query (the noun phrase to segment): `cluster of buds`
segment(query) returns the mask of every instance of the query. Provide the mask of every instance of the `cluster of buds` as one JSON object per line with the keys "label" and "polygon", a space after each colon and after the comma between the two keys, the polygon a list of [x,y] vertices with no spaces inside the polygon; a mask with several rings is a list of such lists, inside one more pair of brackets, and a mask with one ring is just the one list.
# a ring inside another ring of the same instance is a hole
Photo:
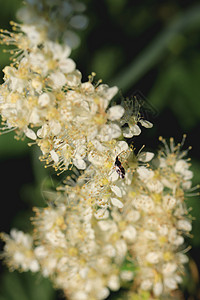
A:
{"label": "cluster of buds", "polygon": [[[181,282],[187,257],[184,253],[184,235],[188,236],[192,228],[190,218],[184,202],[185,192],[191,189],[192,173],[189,169],[188,160],[184,158],[188,151],[181,151],[181,145],[175,146],[172,139],[169,147],[163,138],[164,149],[158,153],[156,159],[149,163],[154,157],[154,153],[141,151],[136,154],[126,140],[140,134],[141,127],[150,128],[154,125],[142,117],[134,98],[130,103],[113,105],[111,101],[118,91],[117,87],[110,87],[100,82],[94,83],[94,73],[89,77],[87,82],[81,82],[82,77],[73,60],[69,57],[72,46],[67,38],[72,27],[84,27],[86,23],[85,16],[75,14],[84,10],[84,5],[75,1],[28,2],[26,7],[21,9],[18,14],[23,24],[13,24],[14,32],[1,31],[1,42],[17,47],[12,50],[14,63],[4,69],[4,82],[0,88],[0,111],[2,118],[2,131],[14,130],[18,138],[28,137],[33,143],[38,145],[42,153],[40,158],[48,165],[53,166],[58,173],[71,169],[73,176],[67,178],[54,194],[53,201],[44,208],[34,208],[35,216],[33,220],[34,230],[33,235],[12,229],[10,235],[3,233],[0,235],[5,242],[3,257],[11,270],[41,272],[44,277],[49,277],[57,288],[62,289],[69,300],[105,300],[111,291],[116,291],[128,284],[140,300],[144,291],[148,294],[148,299],[156,299],[163,296],[169,299],[171,291],[176,290]],[[60,36],[59,28],[65,20],[67,30]],[[63,43],[58,43],[58,37]]]}

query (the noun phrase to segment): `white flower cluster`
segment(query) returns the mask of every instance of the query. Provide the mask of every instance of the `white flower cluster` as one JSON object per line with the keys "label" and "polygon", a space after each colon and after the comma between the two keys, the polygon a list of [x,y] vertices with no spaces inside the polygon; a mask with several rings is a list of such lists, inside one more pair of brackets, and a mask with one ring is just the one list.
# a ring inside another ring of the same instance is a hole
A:
{"label": "white flower cluster", "polygon": [[[151,128],[152,124],[143,118],[134,105],[134,98],[128,108],[123,105],[111,105],[111,100],[118,91],[117,87],[110,87],[100,82],[94,84],[94,74],[90,75],[87,82],[81,82],[81,74],[76,68],[74,61],[69,57],[71,49],[70,43],[60,44],[56,41],[57,35],[53,34],[59,27],[49,28],[55,14],[59,18],[61,13],[70,26],[78,27],[75,22],[81,21],[81,17],[76,18],[71,11],[78,12],[84,7],[75,1],[51,1],[32,1],[19,12],[23,25],[14,24],[15,33],[2,31],[1,36],[4,43],[15,45],[13,64],[4,68],[5,81],[0,88],[0,111],[3,122],[3,131],[15,130],[19,138],[27,137],[39,146],[42,152],[41,159],[60,172],[69,169],[73,164],[79,171],[76,180],[67,177],[65,182],[55,194],[53,205],[40,209],[36,208],[33,223],[35,229],[33,236],[12,229],[10,237],[5,234],[0,235],[6,244],[2,255],[11,270],[17,269],[24,271],[40,272],[51,279],[56,287],[63,290],[67,298],[75,300],[97,300],[106,299],[111,291],[117,291],[125,283],[133,284],[138,297],[142,298],[141,292],[145,291],[155,298],[163,296],[170,298],[170,292],[178,287],[187,257],[182,252],[184,248],[184,235],[188,235],[191,230],[191,223],[184,202],[184,192],[191,188],[192,173],[189,169],[188,161],[184,159],[186,152],[180,150],[180,146],[175,146],[171,139],[169,148],[164,140],[165,150],[158,155],[158,165],[150,167],[147,163],[153,159],[154,153],[139,151],[137,155],[124,139],[139,135],[141,131],[140,126]],[[45,13],[55,6],[51,16]],[[127,261],[131,267],[126,268]],[[59,20],[55,20],[60,27]]]}
{"label": "white flower cluster", "polygon": [[184,192],[191,187],[191,179],[193,175],[189,168],[189,163],[183,158],[187,151],[180,152],[180,145],[175,147],[172,139],[170,148],[162,138],[166,148],[160,152],[158,158],[159,164],[155,170],[149,169],[144,166],[137,167],[137,173],[140,189],[135,188],[134,192],[130,193],[131,203],[135,209],[140,212],[140,216],[137,226],[137,240],[132,249],[134,255],[137,259],[140,267],[136,280],[141,290],[152,290],[155,297],[165,296],[169,295],[171,291],[175,290],[182,281],[182,276],[184,272],[183,264],[187,262],[188,258],[184,253],[184,236],[190,236],[191,227],[191,220],[184,202]]}

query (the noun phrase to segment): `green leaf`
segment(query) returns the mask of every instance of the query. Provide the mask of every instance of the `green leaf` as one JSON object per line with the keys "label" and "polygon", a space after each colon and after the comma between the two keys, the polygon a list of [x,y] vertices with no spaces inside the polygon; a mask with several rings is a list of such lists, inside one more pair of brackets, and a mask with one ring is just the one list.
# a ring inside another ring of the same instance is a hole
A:
{"label": "green leaf", "polygon": [[49,281],[46,279],[41,278],[38,274],[24,273],[11,272],[5,271],[2,278],[0,285],[0,300],[51,300],[55,299],[55,292],[52,287]]}
{"label": "green leaf", "polygon": [[15,134],[12,132],[10,133],[6,133],[2,135],[0,135],[0,156],[1,160],[3,158],[14,157],[23,155],[27,152],[29,148],[26,141],[18,141],[14,138]]}

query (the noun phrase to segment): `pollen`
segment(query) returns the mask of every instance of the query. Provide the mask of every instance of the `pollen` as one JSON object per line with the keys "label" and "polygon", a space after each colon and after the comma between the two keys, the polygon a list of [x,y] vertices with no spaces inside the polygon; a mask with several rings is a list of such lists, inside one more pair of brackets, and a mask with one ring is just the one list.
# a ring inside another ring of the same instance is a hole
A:
{"label": "pollen", "polygon": [[69,256],[77,256],[78,254],[78,249],[74,247],[72,247],[67,250]]}
{"label": "pollen", "polygon": [[169,261],[173,259],[174,256],[172,252],[165,252],[164,254],[163,252],[163,257],[165,261]]}

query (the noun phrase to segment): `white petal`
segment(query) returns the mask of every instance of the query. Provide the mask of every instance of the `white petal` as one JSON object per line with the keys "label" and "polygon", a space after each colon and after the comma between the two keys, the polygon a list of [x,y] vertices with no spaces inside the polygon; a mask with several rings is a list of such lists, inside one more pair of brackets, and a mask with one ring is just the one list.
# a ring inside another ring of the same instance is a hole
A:
{"label": "white petal", "polygon": [[111,276],[108,281],[108,287],[113,291],[117,291],[120,287],[119,277],[116,275],[111,275]]}
{"label": "white petal", "polygon": [[127,242],[133,242],[136,238],[137,232],[135,228],[132,226],[130,225],[126,227],[125,232],[124,230],[122,234],[126,241],[127,239]]}
{"label": "white petal", "polygon": [[47,124],[45,124],[40,128],[38,129],[37,134],[38,137],[42,138],[46,137],[46,136],[48,133],[49,128]]}
{"label": "white petal", "polygon": [[154,125],[150,122],[146,120],[140,119],[139,121],[143,127],[148,128],[152,128],[153,126]]}
{"label": "white petal", "polygon": [[59,122],[53,121],[50,122],[50,127],[53,134],[54,135],[58,135],[61,130],[61,126]]}
{"label": "white petal", "polygon": [[155,232],[149,230],[145,230],[144,233],[145,238],[149,239],[150,240],[157,240],[157,236]]}
{"label": "white petal", "polygon": [[146,182],[153,178],[154,174],[154,171],[150,170],[144,166],[141,166],[137,168],[137,172],[139,175],[139,179],[142,181]]}
{"label": "white petal", "polygon": [[102,128],[98,137],[99,137],[99,138],[102,142],[106,141],[110,141],[110,140],[118,138],[121,134],[121,128],[116,124],[110,123],[112,124],[107,124],[103,126],[102,127]]}
{"label": "white petal", "polygon": [[103,145],[103,144],[98,141],[99,140],[94,139],[91,141],[94,146],[97,150],[101,152],[106,151],[106,147],[104,146]]}
{"label": "white petal", "polygon": [[134,275],[132,271],[125,270],[121,272],[120,276],[123,281],[131,281],[132,280]]}
{"label": "white petal", "polygon": [[173,278],[169,277],[170,278],[165,278],[164,280],[164,284],[167,289],[171,290],[175,290],[177,288],[177,284],[175,280]]}
{"label": "white petal", "polygon": [[160,257],[159,253],[155,252],[150,252],[146,255],[146,259],[149,263],[156,264],[159,262]]}
{"label": "white petal", "polygon": [[53,83],[53,87],[58,89],[63,87],[66,83],[67,80],[66,79],[65,75],[61,72],[54,72],[56,73],[52,73],[49,77],[52,81]]}
{"label": "white petal", "polygon": [[164,264],[162,268],[162,272],[164,276],[168,276],[175,272],[177,268],[177,265],[174,263],[168,263]]}
{"label": "white petal", "polygon": [[33,260],[32,260],[29,267],[31,272],[38,272],[40,268],[38,261],[35,259]]}
{"label": "white petal", "polygon": [[188,180],[192,179],[193,175],[193,172],[190,170],[185,170],[183,174],[184,176],[184,180]]}
{"label": "white petal", "polygon": [[51,157],[55,163],[58,163],[59,159],[59,157],[57,153],[53,150],[51,150],[50,153]]}
{"label": "white petal", "polygon": [[170,195],[166,195],[164,196],[163,197],[163,205],[165,209],[170,210],[174,208],[176,204],[176,199]]}
{"label": "white petal", "polygon": [[113,182],[119,179],[119,174],[114,170],[113,169],[109,176],[109,181]]}
{"label": "white petal", "polygon": [[117,230],[117,225],[111,220],[101,220],[103,221],[99,221],[98,224],[98,225],[102,231],[107,231],[111,232],[109,231],[116,232]]}
{"label": "white petal", "polygon": [[36,140],[37,137],[34,131],[29,128],[26,128],[24,131],[25,135],[29,138],[33,140]]}
{"label": "white petal", "polygon": [[121,201],[116,198],[111,198],[111,203],[115,206],[119,208],[122,208],[124,205]]}
{"label": "white petal", "polygon": [[115,95],[118,91],[118,87],[116,86],[109,88],[106,84],[102,84],[97,87],[97,91],[102,94],[102,96],[109,100],[111,100]]}
{"label": "white petal", "polygon": [[154,153],[150,152],[141,152],[138,157],[138,160],[144,162],[148,162],[154,157]]}
{"label": "white petal", "polygon": [[118,141],[115,149],[116,155],[118,155],[122,152],[127,150],[128,148],[128,144],[124,141],[119,141],[119,143]]}
{"label": "white petal", "polygon": [[162,294],[163,288],[163,284],[160,282],[158,282],[154,284],[153,288],[153,292],[156,297],[160,296]]}
{"label": "white petal", "polygon": [[131,127],[127,127],[123,129],[123,133],[124,137],[129,138],[133,137],[134,136],[138,136],[141,132],[141,130],[138,125],[134,124],[136,125],[128,125]]}
{"label": "white petal", "polygon": [[129,138],[133,137],[133,134],[129,127],[127,127],[123,129],[123,136],[127,138]]}
{"label": "white petal", "polygon": [[86,16],[82,15],[77,15],[73,16],[70,20],[70,25],[76,29],[83,29],[87,27],[88,22],[88,18]]}
{"label": "white petal", "polygon": [[81,73],[77,70],[73,70],[75,71],[71,73],[66,75],[67,85],[72,86],[78,86],[81,82]]}
{"label": "white petal", "polygon": [[73,298],[76,299],[83,300],[87,300],[88,298],[88,294],[86,292],[82,291],[75,291],[73,295]]}
{"label": "white petal", "polygon": [[191,231],[192,230],[192,226],[190,222],[187,220],[179,220],[177,223],[177,228],[181,230],[187,231]]}
{"label": "white petal", "polygon": [[86,164],[84,160],[82,159],[74,159],[73,162],[75,166],[79,169],[84,170],[86,168]]}
{"label": "white petal", "polygon": [[[100,289],[102,290],[98,290],[97,297],[97,299],[102,299],[102,300],[107,298],[109,296],[110,292],[108,288],[104,287],[102,288]],[[78,299],[80,298],[75,298]]]}
{"label": "white petal", "polygon": [[116,196],[121,197],[122,197],[122,193],[120,188],[118,186],[114,185],[113,186],[112,184],[111,189]]}
{"label": "white petal", "polygon": [[69,47],[74,49],[74,48],[78,47],[80,43],[80,39],[78,35],[74,32],[69,30],[66,30],[63,36],[63,40]]}
{"label": "white petal", "polygon": [[119,105],[116,105],[108,109],[108,119],[112,121],[117,120],[118,120],[122,117],[124,113],[124,109],[123,107]]}
{"label": "white petal", "polygon": [[73,72],[76,66],[74,61],[72,59],[68,58],[68,59],[62,61],[62,59],[60,63],[60,68],[63,73],[69,73]]}
{"label": "white petal", "polygon": [[136,136],[140,135],[141,131],[140,127],[139,126],[135,124],[135,125],[132,126],[131,124],[130,128],[134,136]]}
{"label": "white petal", "polygon": [[40,95],[38,99],[38,104],[42,106],[43,107],[48,105],[50,101],[50,96],[46,93],[44,93]]}
{"label": "white petal", "polygon": [[105,162],[105,158],[101,155],[97,155],[99,154],[95,153],[95,151],[90,151],[88,155],[88,159],[93,165],[98,166],[102,166]]}
{"label": "white petal", "polygon": [[40,116],[38,110],[35,108],[34,108],[31,113],[29,118],[29,122],[35,124],[39,123],[40,121]]}

